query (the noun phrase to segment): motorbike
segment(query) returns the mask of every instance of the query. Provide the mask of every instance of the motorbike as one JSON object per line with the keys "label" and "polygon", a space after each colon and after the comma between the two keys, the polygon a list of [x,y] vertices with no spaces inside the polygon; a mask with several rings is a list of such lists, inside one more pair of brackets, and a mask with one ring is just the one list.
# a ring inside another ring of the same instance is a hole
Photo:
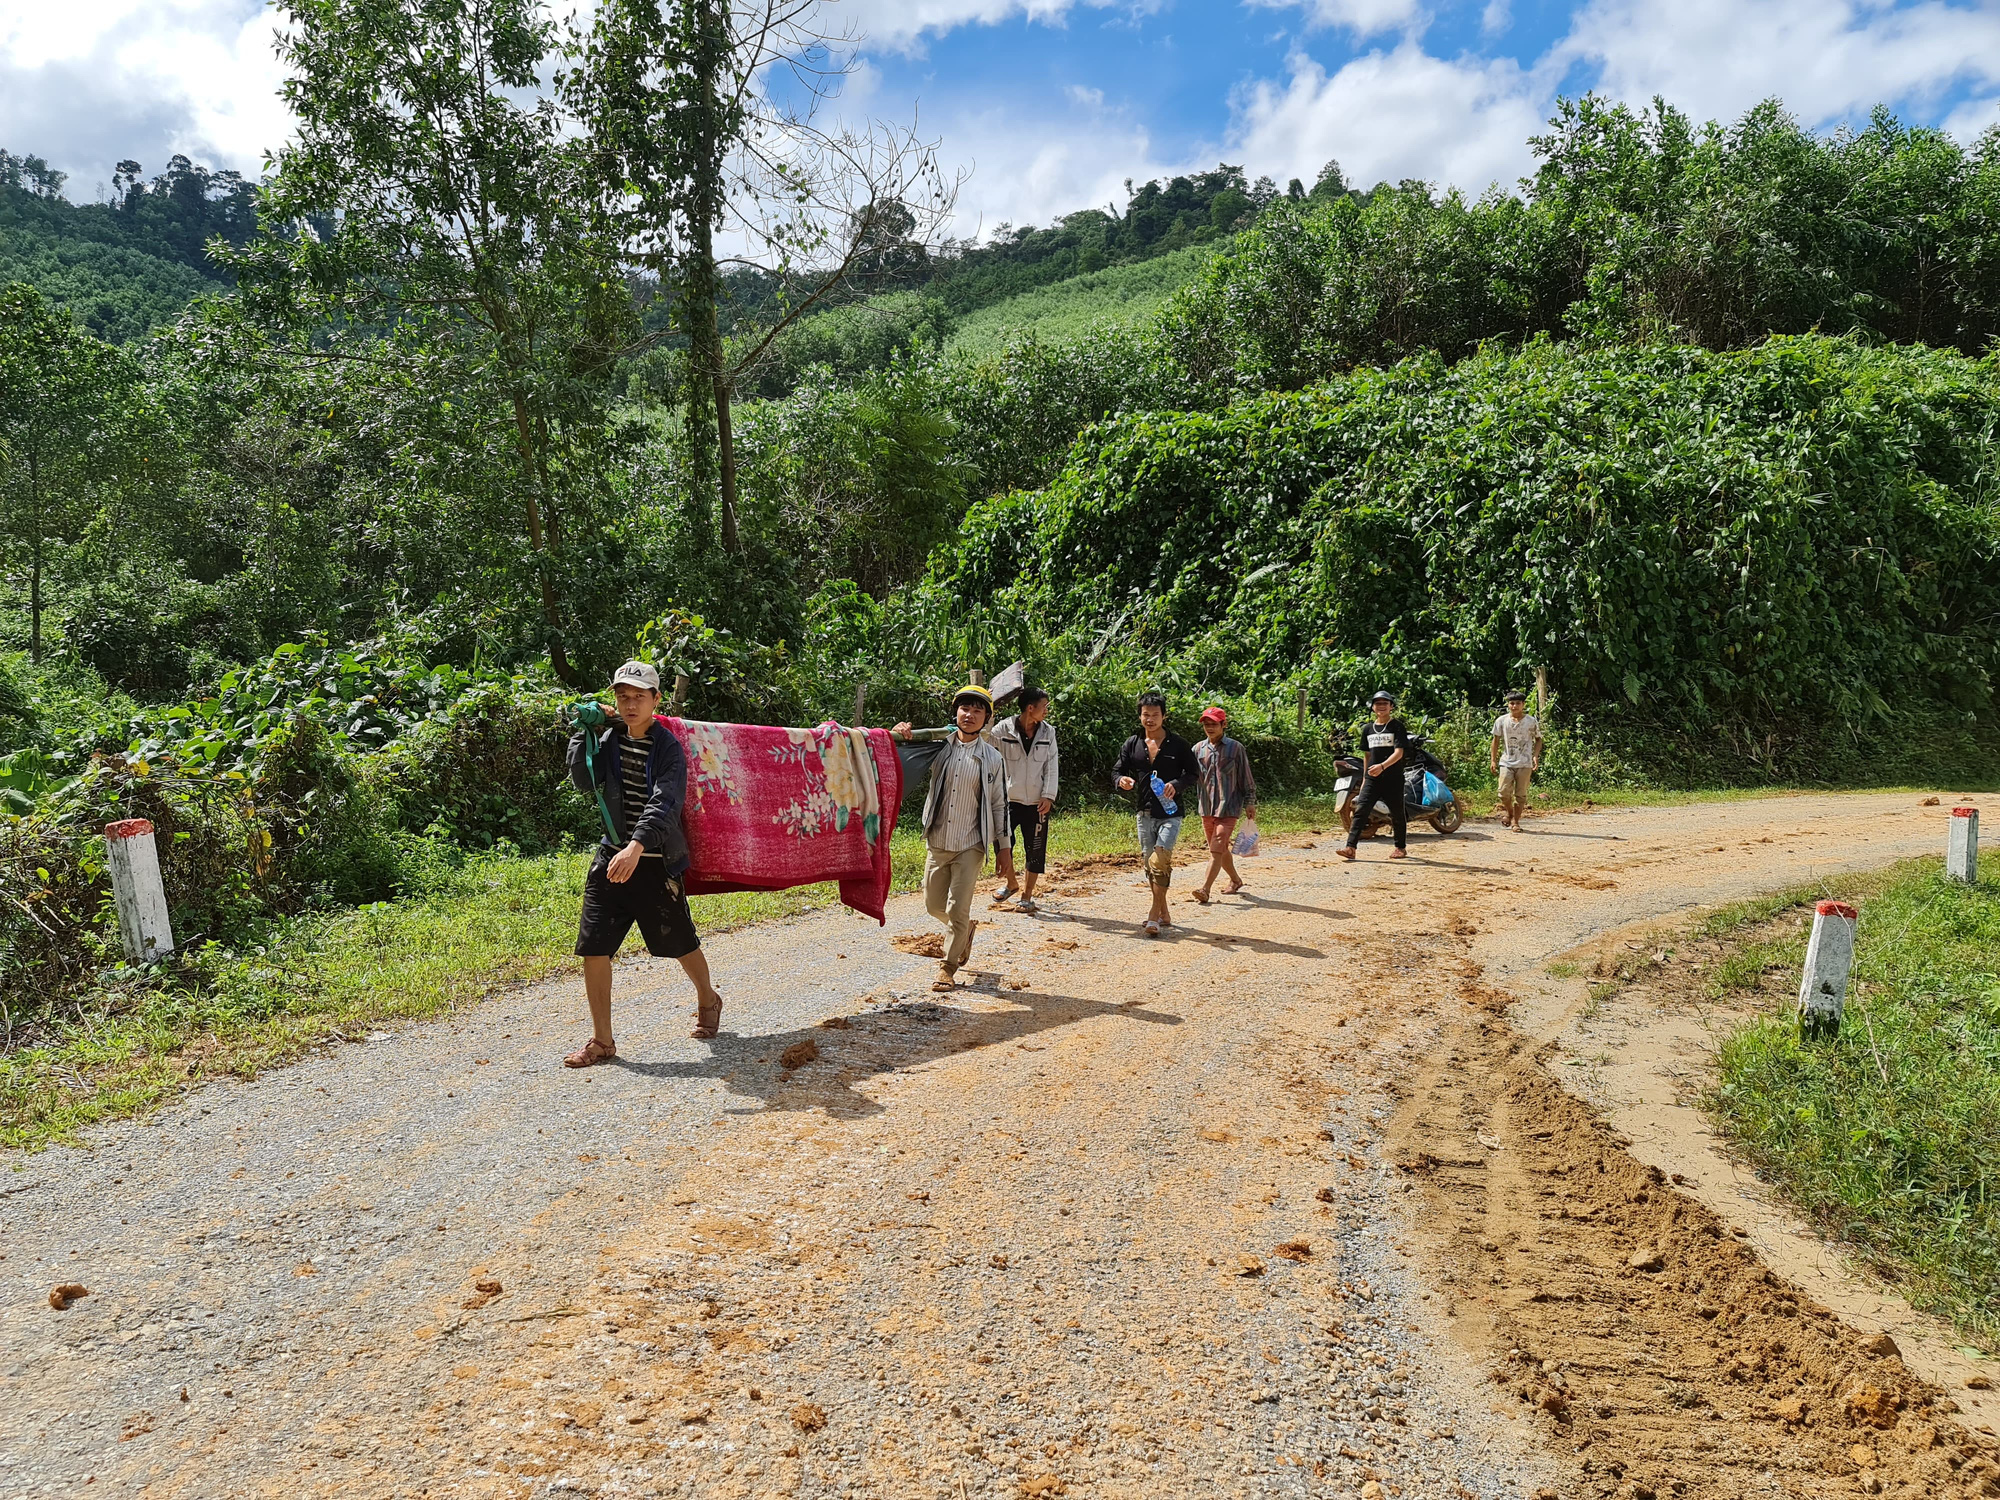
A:
{"label": "motorbike", "polygon": [[[1465,808],[1444,780],[1444,766],[1428,749],[1427,739],[1420,735],[1410,735],[1403,797],[1409,822],[1425,821],[1438,833],[1448,835],[1457,831],[1465,820]],[[1363,761],[1357,757],[1343,756],[1335,761],[1339,773],[1335,789],[1336,806],[1344,833],[1351,830],[1356,813],[1353,802],[1363,779]],[[1362,833],[1367,837],[1392,823],[1386,808],[1378,801],[1370,811]]]}

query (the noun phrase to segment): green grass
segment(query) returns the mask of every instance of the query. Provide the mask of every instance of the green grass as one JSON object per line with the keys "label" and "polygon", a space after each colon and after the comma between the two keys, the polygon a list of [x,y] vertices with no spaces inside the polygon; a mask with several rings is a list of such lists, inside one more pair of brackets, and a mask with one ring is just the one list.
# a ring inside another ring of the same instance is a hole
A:
{"label": "green grass", "polygon": [[998,353],[1009,341],[1029,333],[1043,339],[1074,337],[1104,324],[1129,324],[1141,321],[1197,276],[1220,247],[1202,244],[1137,263],[1091,272],[1014,296],[964,316],[948,341],[951,350],[980,356]]}
{"label": "green grass", "polygon": [[[1992,875],[1971,889],[1945,880],[1936,861],[1920,861],[1844,885],[1839,894],[1860,904],[1856,962],[1842,1033],[1829,1043],[1802,1043],[1789,1007],[1750,1022],[1726,1038],[1709,1106],[1740,1149],[1819,1223],[1898,1276],[1912,1302],[1952,1319],[1963,1335],[2000,1352],[2000,883]],[[1795,976],[1803,956],[1805,921],[1772,932],[1771,921],[1797,902],[1797,893],[1716,914],[1719,933],[1765,924],[1724,959],[1710,979],[1716,993],[1754,989],[1767,963]]]}
{"label": "green grass", "polygon": [[[197,956],[192,977],[171,987],[113,988],[83,998],[50,1040],[0,1057],[0,1147],[35,1149],[55,1141],[73,1141],[88,1124],[144,1111],[222,1074],[248,1078],[334,1039],[435,1016],[476,1003],[499,987],[539,980],[570,969],[586,857],[571,854],[541,857],[480,855],[425,898],[299,917],[276,930],[254,951],[229,953],[212,948]],[[788,890],[698,897],[692,902],[699,930],[709,935],[830,905],[839,898],[830,884]],[[1050,855],[1057,862],[1134,849],[1131,816],[1113,808],[1059,812],[1051,826]],[[1331,801],[1307,797],[1262,807],[1262,828],[1274,834],[1330,825]],[[923,843],[907,823],[891,843],[895,888],[912,891],[922,879]]]}

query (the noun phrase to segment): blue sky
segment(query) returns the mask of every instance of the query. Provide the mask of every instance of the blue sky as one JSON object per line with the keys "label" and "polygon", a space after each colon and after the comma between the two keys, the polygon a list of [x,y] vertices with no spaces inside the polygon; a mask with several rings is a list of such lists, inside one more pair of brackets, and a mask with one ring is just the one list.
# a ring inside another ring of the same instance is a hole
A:
{"label": "blue sky", "polygon": [[[1123,182],[1229,161],[1282,182],[1337,157],[1353,182],[1414,176],[1475,191],[1520,175],[1531,160],[1526,144],[1559,93],[1593,88],[1641,104],[1658,92],[1700,118],[1730,118],[1774,94],[1815,127],[1862,119],[1876,102],[1970,138],[2000,118],[2000,0],[1134,0],[840,0],[827,15],[866,34],[842,109],[899,121],[915,110],[949,162],[973,168],[961,196],[963,231],[1048,219],[1076,207],[1123,201]],[[254,172],[287,131],[270,50],[272,15],[252,0],[0,0],[0,147],[41,153],[72,174],[71,197],[90,199],[121,155],[156,169],[173,150]]]}

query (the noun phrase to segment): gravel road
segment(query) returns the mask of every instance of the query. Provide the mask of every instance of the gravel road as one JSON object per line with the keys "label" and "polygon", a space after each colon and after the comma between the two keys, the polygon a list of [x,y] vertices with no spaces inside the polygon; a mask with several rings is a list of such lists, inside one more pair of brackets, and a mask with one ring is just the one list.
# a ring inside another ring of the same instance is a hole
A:
{"label": "gravel road", "polygon": [[[1107,864],[1062,874],[1040,917],[996,912],[978,934],[975,983],[946,998],[927,992],[933,966],[842,909],[743,931],[709,944],[726,1007],[722,1037],[694,1043],[679,969],[641,959],[618,969],[621,1062],[576,1074],[558,1061],[584,1034],[579,981],[505,992],[453,1019],[334,1050],[249,1084],[209,1086],[152,1119],[7,1164],[0,1186],[0,1495],[523,1495],[556,1492],[722,1496],[1531,1496],[1561,1476],[1536,1434],[1494,1413],[1411,1252],[1413,1196],[1379,1151],[1396,1092],[1446,1024],[1505,983],[1601,929],[1942,847],[1942,811],[1896,795],[1793,798],[1547,817],[1519,836],[1476,823],[1450,839],[1414,834],[1410,861],[1340,864],[1327,837],[1255,860],[1250,892],[1203,910],[1177,898],[1178,930],[1156,942],[1134,933],[1146,900],[1130,869]],[[893,904],[888,933],[931,930],[917,902]],[[56,1312],[48,1292],[67,1281],[91,1294]],[[807,1040],[819,1058],[787,1070],[779,1056]]]}

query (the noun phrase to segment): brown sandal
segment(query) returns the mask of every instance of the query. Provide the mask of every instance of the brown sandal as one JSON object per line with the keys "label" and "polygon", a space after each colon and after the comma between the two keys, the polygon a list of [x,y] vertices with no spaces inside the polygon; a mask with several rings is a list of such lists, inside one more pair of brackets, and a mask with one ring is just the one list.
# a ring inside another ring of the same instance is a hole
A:
{"label": "brown sandal", "polygon": [[691,1032],[692,1038],[700,1040],[712,1039],[718,1034],[722,1008],[722,1000],[718,992],[698,998],[696,1023]]}
{"label": "brown sandal", "polygon": [[586,1068],[616,1058],[615,1046],[607,1046],[592,1036],[578,1051],[563,1058],[565,1066],[572,1068]]}

